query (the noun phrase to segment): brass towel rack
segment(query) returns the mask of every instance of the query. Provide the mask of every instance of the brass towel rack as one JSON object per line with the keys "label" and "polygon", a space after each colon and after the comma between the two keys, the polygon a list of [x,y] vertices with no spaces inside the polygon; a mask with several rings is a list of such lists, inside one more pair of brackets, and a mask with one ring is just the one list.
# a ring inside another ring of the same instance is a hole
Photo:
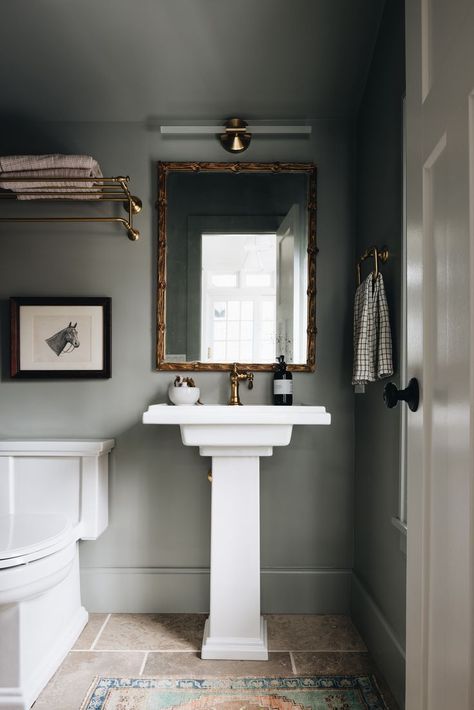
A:
{"label": "brass towel rack", "polygon": [[[62,180],[57,177],[7,177],[3,174],[0,179],[2,184],[10,182],[15,183],[15,191],[4,189],[0,191],[0,200],[8,201],[15,200],[18,205],[21,201],[30,202],[74,202],[121,202],[129,218],[113,216],[98,217],[90,216],[72,216],[68,217],[58,216],[16,217],[0,217],[0,222],[116,222],[123,225],[130,240],[135,241],[139,238],[140,234],[133,224],[133,216],[141,211],[142,203],[139,198],[131,194],[128,185],[131,179],[127,176],[109,177],[72,177]],[[18,184],[22,182],[29,185],[24,190],[18,189]],[[40,184],[37,190],[31,187],[31,183],[36,183]],[[87,183],[83,188],[80,183]]]}
{"label": "brass towel rack", "polygon": [[375,280],[379,272],[379,262],[386,263],[389,257],[389,252],[386,246],[379,249],[377,246],[372,246],[365,251],[358,261],[356,267],[357,286],[360,286],[361,282],[361,266],[362,262],[369,258],[374,258],[374,270],[373,279]]}

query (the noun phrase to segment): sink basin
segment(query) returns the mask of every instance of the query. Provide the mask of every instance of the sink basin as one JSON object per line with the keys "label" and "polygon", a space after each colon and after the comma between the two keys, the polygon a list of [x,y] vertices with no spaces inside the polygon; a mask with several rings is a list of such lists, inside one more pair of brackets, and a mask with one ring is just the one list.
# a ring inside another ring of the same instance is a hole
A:
{"label": "sink basin", "polygon": [[274,446],[284,446],[290,444],[293,425],[330,425],[331,417],[323,406],[264,406],[195,405],[171,406],[165,404],[150,406],[143,416],[144,424],[179,425],[183,444],[187,446],[198,446],[201,455],[212,457],[211,555],[210,614],[205,626],[201,655],[202,659],[268,660],[268,650],[266,624],[260,612],[260,503],[259,456],[271,456]]}
{"label": "sink basin", "polygon": [[249,450],[261,449],[255,455],[271,456],[273,446],[284,446],[290,443],[293,425],[313,425],[330,424],[331,418],[323,406],[269,406],[265,405],[243,406],[215,405],[173,406],[163,404],[150,406],[143,416],[143,422],[151,424],[176,424],[180,426],[183,444],[189,446],[199,446],[202,456],[225,455],[223,449],[235,449],[234,456],[249,456]]}

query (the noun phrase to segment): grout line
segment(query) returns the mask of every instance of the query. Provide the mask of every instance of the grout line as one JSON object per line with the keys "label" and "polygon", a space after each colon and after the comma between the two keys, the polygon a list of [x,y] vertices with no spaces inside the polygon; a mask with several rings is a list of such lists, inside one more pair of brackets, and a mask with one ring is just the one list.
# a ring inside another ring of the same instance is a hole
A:
{"label": "grout line", "polygon": [[110,612],[107,616],[93,642],[89,650],[95,650],[95,647],[100,638],[101,635],[111,616]]}
{"label": "grout line", "polygon": [[290,658],[292,671],[294,675],[297,675],[297,671],[295,662],[294,657],[292,652],[290,650],[289,655]]}
{"label": "grout line", "polygon": [[148,658],[149,653],[150,652],[146,651],[139,671],[139,676],[142,676],[144,671],[145,666]]}
{"label": "grout line", "polygon": [[[97,653],[118,653],[122,652],[131,653],[185,653],[194,654],[199,653],[199,649],[168,649],[164,648],[138,649],[123,648],[115,649],[97,649],[92,647],[89,649],[71,649],[71,653],[86,653],[93,650]],[[289,654],[302,653],[331,653],[354,654],[368,654],[367,649],[344,650],[345,649],[320,649],[322,648],[310,649],[276,649],[271,648],[268,653],[285,653]]]}
{"label": "grout line", "polygon": [[313,649],[309,648],[299,649],[286,649],[272,648],[268,650],[274,653],[339,653],[346,653],[351,654],[362,653],[367,654],[368,652],[367,648],[357,649],[329,649],[319,648]]}
{"label": "grout line", "polygon": [[[148,651],[144,649],[94,649],[94,652],[99,654],[106,653],[148,653]],[[86,650],[82,649],[71,649],[71,653],[88,653],[91,649]]]}
{"label": "grout line", "polygon": [[[96,654],[97,653],[190,653],[194,654],[198,653],[198,649],[131,649],[127,648],[113,649],[93,649]],[[92,649],[71,649],[71,652],[78,653],[89,653]]]}

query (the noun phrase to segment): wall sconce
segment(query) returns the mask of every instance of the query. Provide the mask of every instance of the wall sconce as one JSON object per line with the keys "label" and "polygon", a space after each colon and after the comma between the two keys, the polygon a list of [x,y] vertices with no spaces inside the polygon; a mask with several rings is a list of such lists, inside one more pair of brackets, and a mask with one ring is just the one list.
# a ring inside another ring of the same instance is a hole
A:
{"label": "wall sconce", "polygon": [[312,130],[311,126],[305,125],[254,125],[249,127],[245,120],[238,118],[230,118],[224,124],[225,132],[222,134],[222,126],[216,125],[198,125],[194,126],[186,125],[160,125],[160,131],[162,135],[206,135],[213,134],[218,137],[223,148],[227,151],[233,153],[239,153],[244,151],[248,148],[253,136],[258,134],[267,135],[298,135],[309,136]]}
{"label": "wall sconce", "polygon": [[246,130],[248,124],[244,120],[237,118],[227,119],[225,123],[225,133],[220,134],[219,136],[221,144],[226,151],[233,153],[239,153],[245,151],[250,144],[252,134]]}

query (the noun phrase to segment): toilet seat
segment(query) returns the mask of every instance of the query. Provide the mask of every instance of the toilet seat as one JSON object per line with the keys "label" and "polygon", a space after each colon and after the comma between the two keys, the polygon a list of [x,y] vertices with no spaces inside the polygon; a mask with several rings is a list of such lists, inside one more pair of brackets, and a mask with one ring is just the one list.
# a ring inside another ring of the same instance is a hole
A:
{"label": "toilet seat", "polygon": [[51,554],[71,542],[73,528],[70,520],[65,514],[53,513],[19,513],[0,516],[0,570],[28,563]]}

